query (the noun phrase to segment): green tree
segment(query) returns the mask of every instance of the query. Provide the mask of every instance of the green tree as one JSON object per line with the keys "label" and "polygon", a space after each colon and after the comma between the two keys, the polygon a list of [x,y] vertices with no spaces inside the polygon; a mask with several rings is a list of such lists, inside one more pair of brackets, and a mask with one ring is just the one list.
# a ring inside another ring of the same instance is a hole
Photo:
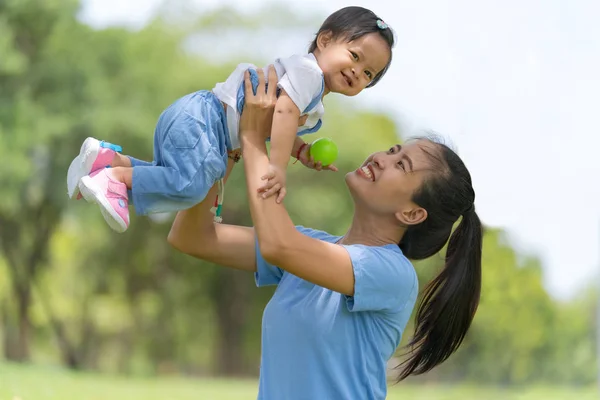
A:
{"label": "green tree", "polygon": [[[59,138],[63,132],[73,132],[84,128],[76,116],[85,104],[77,85],[82,74],[76,66],[67,72],[57,57],[61,55],[59,48],[55,53],[53,38],[71,24],[71,17],[76,9],[76,3],[69,1],[22,1],[8,0],[0,3],[0,48],[3,52],[0,63],[0,131],[2,157],[6,167],[0,173],[3,189],[3,200],[0,206],[0,243],[11,278],[11,290],[16,302],[15,307],[4,298],[1,311],[5,321],[14,321],[15,329],[6,330],[4,351],[6,358],[14,360],[26,360],[30,357],[29,338],[31,327],[29,312],[32,299],[32,283],[47,258],[48,243],[59,222],[62,204],[54,185],[67,160],[61,153],[67,154],[68,144]],[[57,110],[66,105],[73,106],[68,117]],[[68,92],[61,87],[72,87]]]}

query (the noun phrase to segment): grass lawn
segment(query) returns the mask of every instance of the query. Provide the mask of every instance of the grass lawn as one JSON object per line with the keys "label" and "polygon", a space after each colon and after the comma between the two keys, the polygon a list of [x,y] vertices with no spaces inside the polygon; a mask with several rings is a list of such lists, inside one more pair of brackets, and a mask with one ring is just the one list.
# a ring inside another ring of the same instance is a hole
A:
{"label": "grass lawn", "polygon": [[[257,384],[255,380],[237,380],[162,378],[157,379],[129,378],[66,371],[62,369],[38,366],[26,366],[0,363],[0,400],[147,400],[256,400]],[[485,400],[552,400],[556,399],[575,400],[599,399],[598,393],[595,387],[587,389],[573,389],[557,387],[534,387],[501,391],[497,389],[473,386],[419,386],[406,384],[390,388],[388,399],[393,400],[407,399],[414,400],[464,400],[468,399]]]}

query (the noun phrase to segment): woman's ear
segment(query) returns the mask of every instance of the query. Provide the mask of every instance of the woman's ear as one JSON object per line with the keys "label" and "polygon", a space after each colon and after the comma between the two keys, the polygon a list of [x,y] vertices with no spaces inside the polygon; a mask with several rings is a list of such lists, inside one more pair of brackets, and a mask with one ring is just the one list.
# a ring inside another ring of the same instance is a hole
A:
{"label": "woman's ear", "polygon": [[427,211],[423,208],[415,205],[414,207],[397,212],[396,215],[397,220],[404,226],[410,226],[419,224],[426,220],[427,216]]}

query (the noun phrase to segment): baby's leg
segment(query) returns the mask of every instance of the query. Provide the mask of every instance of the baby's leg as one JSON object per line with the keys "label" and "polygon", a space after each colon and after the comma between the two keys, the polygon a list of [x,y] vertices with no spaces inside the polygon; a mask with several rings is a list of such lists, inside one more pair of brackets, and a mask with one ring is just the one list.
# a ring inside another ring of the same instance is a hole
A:
{"label": "baby's leg", "polygon": [[[227,146],[228,136],[222,103],[210,91],[199,91],[183,97],[167,108],[160,118],[155,131],[154,152],[154,166],[134,166],[131,175],[131,194],[130,199],[138,215],[179,211],[192,207],[203,200],[214,183],[225,176],[227,168]],[[124,179],[130,178],[125,174]]]}
{"label": "baby's leg", "polygon": [[80,179],[89,174],[107,166],[111,166],[114,161],[125,164],[121,157],[115,157],[121,150],[120,146],[90,137],[88,137],[83,143],[80,149],[80,153],[73,159],[69,167],[67,177],[67,186],[69,199],[77,199],[81,198],[79,187],[79,183]]}
{"label": "baby's leg", "polygon": [[128,202],[132,201],[137,215],[178,211],[189,208],[205,199],[208,192],[215,182],[225,176],[227,168],[226,129],[221,105],[210,93],[200,92],[170,106],[161,116],[155,134],[155,159],[152,164],[140,163],[130,157],[131,167],[118,167],[99,170],[81,179],[80,188],[87,201],[97,203],[110,226],[121,233],[129,226]]}
{"label": "baby's leg", "polygon": [[[104,168],[82,178],[79,185],[82,195],[88,202],[97,204],[104,218],[111,228],[118,232],[123,232],[128,228],[130,220],[128,206],[131,198],[137,214],[144,215],[151,213],[178,211],[189,208],[205,200],[207,193],[217,180],[210,172],[211,168],[202,168],[206,165],[198,165],[199,170],[195,175],[193,180],[189,181],[175,168],[156,165],[146,166]],[[225,177],[227,166],[222,158],[212,162],[212,168],[219,167],[219,177]]]}
{"label": "baby's leg", "polygon": [[79,183],[80,179],[102,168],[111,167],[130,167],[136,165],[152,165],[152,163],[121,154],[121,146],[103,141],[90,137],[88,137],[83,143],[80,149],[80,153],[73,159],[68,169],[67,182],[68,196],[72,199],[79,199],[82,197],[79,189]]}
{"label": "baby's leg", "polygon": [[[137,215],[146,215],[154,213],[174,212],[190,208],[205,199],[209,190],[220,178],[224,177],[227,168],[226,159],[218,154],[211,154],[195,162],[187,161],[190,165],[184,167],[155,165],[151,166],[138,166],[131,168],[115,168],[112,172],[116,179],[124,183],[131,192],[130,199],[135,209]],[[202,156],[202,151],[198,151],[198,155]],[[193,172],[188,171],[193,166]]]}

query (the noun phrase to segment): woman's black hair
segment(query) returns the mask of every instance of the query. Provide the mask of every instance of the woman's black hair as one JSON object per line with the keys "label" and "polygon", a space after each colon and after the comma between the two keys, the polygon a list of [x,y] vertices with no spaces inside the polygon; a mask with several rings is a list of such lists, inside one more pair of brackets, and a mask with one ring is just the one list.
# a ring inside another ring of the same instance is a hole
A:
{"label": "woman's black hair", "polygon": [[[422,148],[431,160],[434,172],[427,177],[421,187],[413,196],[413,201],[427,211],[427,217],[422,223],[408,228],[399,245],[405,256],[410,259],[417,260],[425,259],[437,253],[448,243],[443,270],[424,288],[422,300],[417,310],[414,336],[407,346],[409,350],[408,357],[399,367],[401,369],[398,382],[412,375],[417,375],[425,373],[444,361],[460,346],[471,324],[479,303],[481,287],[481,267],[483,227],[474,207],[475,196],[470,174],[460,157],[446,145],[438,141],[436,137],[425,138],[435,144],[436,150],[432,151]],[[452,234],[452,228],[460,217],[460,222]]]}
{"label": "woman's black hair", "polygon": [[309,52],[312,53],[317,49],[317,40],[320,34],[329,32],[334,40],[343,38],[349,42],[371,33],[379,33],[389,46],[390,50],[390,57],[386,65],[374,78],[366,87],[372,87],[378,83],[388,70],[392,60],[392,49],[395,41],[393,32],[389,26],[372,11],[362,7],[354,6],[350,6],[341,9],[330,15],[322,24],[309,48]]}

